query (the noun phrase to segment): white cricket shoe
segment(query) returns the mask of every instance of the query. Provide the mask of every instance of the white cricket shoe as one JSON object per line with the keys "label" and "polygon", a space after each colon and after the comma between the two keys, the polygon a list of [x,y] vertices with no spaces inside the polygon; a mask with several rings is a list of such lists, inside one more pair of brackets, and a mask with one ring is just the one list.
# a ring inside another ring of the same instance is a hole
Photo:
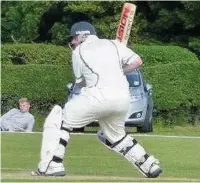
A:
{"label": "white cricket shoe", "polygon": [[51,162],[46,172],[41,172],[39,168],[37,169],[39,170],[32,171],[31,174],[33,176],[64,176],[66,175],[65,170],[65,169],[62,163],[57,163]]}
{"label": "white cricket shoe", "polygon": [[65,171],[63,171],[48,173],[41,172],[38,170],[34,170],[36,171],[32,171],[31,174],[33,176],[65,176],[66,175]]}
{"label": "white cricket shoe", "polygon": [[151,168],[147,176],[149,178],[155,178],[159,176],[163,171],[162,170],[159,166],[160,165],[154,164]]}

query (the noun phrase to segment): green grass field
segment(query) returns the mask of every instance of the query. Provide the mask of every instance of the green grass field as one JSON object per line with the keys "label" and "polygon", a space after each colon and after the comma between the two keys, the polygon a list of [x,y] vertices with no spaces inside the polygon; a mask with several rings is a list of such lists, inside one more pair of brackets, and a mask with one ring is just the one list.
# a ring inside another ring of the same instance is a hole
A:
{"label": "green grass field", "polygon": [[18,134],[14,133],[1,133],[1,181],[4,182],[72,182],[81,181],[88,182],[86,181],[99,182],[111,182],[115,181],[120,182],[167,182],[196,182],[200,181],[200,137],[194,138],[175,138],[155,136],[142,136],[141,134],[137,134],[136,138],[145,148],[149,153],[154,155],[159,159],[164,172],[159,178],[151,179],[144,178],[134,167],[121,156],[113,152],[108,150],[105,146],[100,143],[95,135],[85,134],[87,135],[78,135],[72,134],[71,139],[66,154],[64,162],[67,174],[65,177],[34,177],[30,176],[30,172],[36,168],[39,160],[39,156],[41,140],[42,135],[37,133],[31,134],[26,134],[22,133]]}

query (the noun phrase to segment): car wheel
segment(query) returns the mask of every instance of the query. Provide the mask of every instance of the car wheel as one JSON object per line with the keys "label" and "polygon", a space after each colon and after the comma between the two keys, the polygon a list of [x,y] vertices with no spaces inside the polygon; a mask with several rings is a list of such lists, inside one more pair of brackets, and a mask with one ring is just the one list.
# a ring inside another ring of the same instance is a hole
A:
{"label": "car wheel", "polygon": [[153,132],[152,116],[153,115],[149,114],[149,112],[148,110],[148,114],[146,116],[143,126],[137,127],[137,131],[141,133],[144,133]]}
{"label": "car wheel", "polygon": [[74,127],[73,132],[84,132],[84,127],[80,128],[75,128]]}

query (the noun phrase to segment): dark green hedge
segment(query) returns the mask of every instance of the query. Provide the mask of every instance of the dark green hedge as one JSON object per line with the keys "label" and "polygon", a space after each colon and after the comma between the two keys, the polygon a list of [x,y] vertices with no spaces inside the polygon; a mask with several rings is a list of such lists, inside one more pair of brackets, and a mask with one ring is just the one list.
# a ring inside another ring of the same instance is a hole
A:
{"label": "dark green hedge", "polygon": [[41,130],[43,125],[44,119],[48,114],[52,107],[56,104],[63,106],[65,102],[67,97],[67,93],[66,84],[69,82],[73,81],[73,75],[70,67],[66,65],[43,65],[45,64],[38,65],[30,64],[28,65],[7,65],[2,66],[2,77],[1,88],[2,86],[1,95],[1,113],[3,114],[12,108],[17,106],[19,98],[24,97],[28,97],[32,103],[31,112],[37,119],[36,128]]}
{"label": "dark green hedge", "polygon": [[[63,105],[67,96],[66,83],[73,81],[72,67],[66,62],[70,60],[70,49],[60,46],[40,44],[15,44],[13,45],[3,45],[2,50],[2,70],[1,74],[2,78],[1,85],[1,111],[3,113],[16,106],[18,99],[22,97],[28,97],[32,103],[32,111],[39,121],[37,129],[42,128],[43,119],[49,112],[51,107],[55,104]],[[146,80],[153,85],[153,91],[154,103],[159,114],[160,111],[161,116],[165,116],[167,123],[171,123],[172,119],[178,114],[188,113],[184,115],[188,118],[193,115],[194,117],[198,116],[198,112],[200,104],[200,63],[196,56],[187,50],[176,46],[150,46],[136,45],[134,47],[135,51],[141,55],[144,61],[144,64],[141,69]],[[15,59],[19,57],[25,58],[24,64],[23,59],[19,60],[22,62],[17,65],[12,65],[17,63],[12,61],[8,56],[15,53],[17,55]],[[191,122],[195,121],[192,117]]]}
{"label": "dark green hedge", "polygon": [[[58,103],[63,102],[66,96],[66,84],[73,80],[73,75],[70,67],[61,65],[57,66],[53,65],[25,65],[21,66],[2,66],[2,94],[9,96],[15,95],[20,96],[26,96],[32,100],[43,101],[48,101],[52,100]],[[142,68],[142,71],[146,80],[153,85],[154,97],[154,102],[159,110],[166,109],[174,109],[179,107],[182,105],[188,106],[193,105],[200,105],[200,62],[178,62],[171,64],[166,64]]]}
{"label": "dark green hedge", "polygon": [[70,60],[71,55],[70,57],[71,52],[70,52],[68,47],[52,45],[53,44],[6,44],[2,46],[2,52],[1,56],[2,64],[7,64],[5,65],[12,64],[16,64],[20,65],[21,64],[67,64]]}
{"label": "dark green hedge", "polygon": [[146,80],[153,85],[154,102],[156,106],[157,106],[159,110],[174,109],[178,108],[182,106],[200,106],[200,62],[178,62],[176,63],[166,64],[148,67],[142,68],[142,71]]}
{"label": "dark green hedge", "polygon": [[192,62],[198,61],[198,60],[197,56],[188,50],[184,48],[176,46],[157,46],[153,45],[151,46],[139,45],[135,45],[137,46],[132,46],[132,47],[135,51],[137,53],[141,56],[144,62],[144,66],[151,66],[161,64],[165,64],[179,62],[191,61]]}
{"label": "dark green hedge", "polygon": [[[2,64],[57,64],[55,65],[62,64],[60,65],[67,64],[71,59],[71,50],[67,47],[53,45],[47,44],[6,44],[2,46]],[[130,47],[136,51],[134,52],[138,53],[143,59],[145,67],[160,64],[164,64],[177,62],[192,61],[197,61],[198,59],[196,55],[184,48],[176,46],[157,46],[153,45],[149,46],[143,45],[135,45]]]}
{"label": "dark green hedge", "polygon": [[2,66],[2,91],[1,91],[3,95],[14,95],[27,97],[33,100],[43,101],[50,100],[54,100],[61,103],[66,96],[66,84],[73,80],[73,75],[70,67],[66,65],[43,65],[45,64],[39,65],[35,65],[20,65],[16,66],[14,65]]}

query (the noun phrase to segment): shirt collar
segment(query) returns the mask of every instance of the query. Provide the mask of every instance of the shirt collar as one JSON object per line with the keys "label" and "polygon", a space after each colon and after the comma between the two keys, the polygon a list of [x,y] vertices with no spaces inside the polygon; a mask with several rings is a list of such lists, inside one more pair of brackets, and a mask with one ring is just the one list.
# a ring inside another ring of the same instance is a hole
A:
{"label": "shirt collar", "polygon": [[95,40],[100,39],[95,35],[89,35],[85,41],[85,42],[89,43]]}
{"label": "shirt collar", "polygon": [[99,38],[95,35],[88,35],[87,39],[82,43],[80,44],[73,50],[72,51],[73,53],[76,49],[77,51],[77,48],[79,48],[81,44],[86,43],[90,43],[94,41],[94,40],[98,40]]}

